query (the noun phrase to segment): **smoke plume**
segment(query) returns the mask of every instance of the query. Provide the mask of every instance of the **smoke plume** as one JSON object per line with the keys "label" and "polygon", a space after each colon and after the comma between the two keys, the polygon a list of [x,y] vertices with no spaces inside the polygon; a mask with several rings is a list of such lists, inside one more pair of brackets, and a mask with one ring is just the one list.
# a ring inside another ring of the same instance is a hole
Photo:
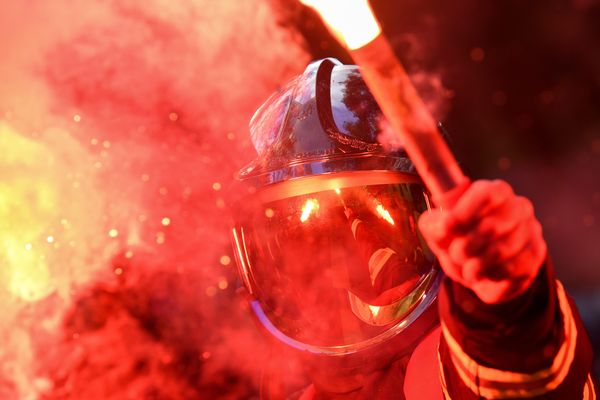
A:
{"label": "smoke plume", "polygon": [[0,150],[0,264],[0,300],[4,309],[0,321],[0,397],[4,399],[249,398],[256,395],[257,364],[263,359],[264,346],[236,295],[235,270],[229,248],[226,189],[235,171],[253,156],[246,125],[254,110],[280,84],[302,70],[308,59],[297,37],[278,26],[277,15],[266,1],[111,1],[4,2],[0,8]]}

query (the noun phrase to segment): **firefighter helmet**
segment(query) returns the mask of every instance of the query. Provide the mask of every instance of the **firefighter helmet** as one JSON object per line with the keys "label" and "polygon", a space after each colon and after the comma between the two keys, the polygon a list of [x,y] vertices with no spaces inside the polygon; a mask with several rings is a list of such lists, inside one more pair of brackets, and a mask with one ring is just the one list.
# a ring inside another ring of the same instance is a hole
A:
{"label": "firefighter helmet", "polygon": [[242,194],[234,207],[233,243],[241,279],[250,296],[252,309],[265,328],[280,341],[305,352],[321,355],[339,355],[352,354],[385,342],[403,332],[435,299],[442,276],[435,259],[417,230],[418,216],[430,207],[429,195],[403,149],[389,149],[378,141],[384,121],[380,110],[361,77],[358,67],[340,64],[337,60],[326,59],[310,64],[304,73],[277,91],[257,110],[250,123],[250,135],[258,156],[251,164],[241,170],[238,177]]}

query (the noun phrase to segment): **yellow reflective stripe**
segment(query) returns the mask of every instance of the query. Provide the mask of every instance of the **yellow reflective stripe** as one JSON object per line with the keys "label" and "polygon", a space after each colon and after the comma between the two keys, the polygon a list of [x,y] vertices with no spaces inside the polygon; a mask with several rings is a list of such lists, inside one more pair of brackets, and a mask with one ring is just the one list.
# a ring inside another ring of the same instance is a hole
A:
{"label": "yellow reflective stripe", "polygon": [[437,355],[439,367],[439,373],[441,386],[444,397],[445,400],[451,400],[451,398],[449,394],[447,389],[447,385],[445,375],[444,366],[442,362],[440,353],[439,348],[439,342],[438,344],[437,351]]}
{"label": "yellow reflective stripe", "polygon": [[458,343],[452,336],[445,324],[442,321],[442,331],[445,339],[450,349],[453,362],[459,375],[467,387],[477,394],[491,399],[495,399],[538,396],[554,389],[562,383],[567,374],[574,359],[577,337],[577,331],[574,319],[563,286],[556,280],[558,300],[564,323],[564,340],[550,367],[530,374],[507,371],[490,368],[479,364],[464,352]]}
{"label": "yellow reflective stripe", "polygon": [[596,400],[596,395],[594,386],[591,375],[589,373],[584,388],[583,396],[583,400]]}
{"label": "yellow reflective stripe", "polygon": [[474,377],[468,374],[464,371],[463,366],[459,363],[457,361],[452,354],[452,360],[458,374],[461,379],[466,386],[474,393],[478,396],[482,395],[481,394],[481,389],[476,383],[476,374]]}
{"label": "yellow reflective stripe", "polygon": [[370,276],[372,284],[375,285],[376,278],[392,255],[396,254],[394,250],[390,248],[381,248],[372,253],[368,263],[369,267]]}

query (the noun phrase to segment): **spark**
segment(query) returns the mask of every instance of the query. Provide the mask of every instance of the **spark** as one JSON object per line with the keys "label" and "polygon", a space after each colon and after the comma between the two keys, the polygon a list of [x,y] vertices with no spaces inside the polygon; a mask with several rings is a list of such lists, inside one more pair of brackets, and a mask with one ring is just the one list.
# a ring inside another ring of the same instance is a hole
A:
{"label": "spark", "polygon": [[318,210],[319,206],[318,201],[315,199],[308,199],[305,203],[302,209],[302,213],[300,219],[303,223],[307,221],[313,211],[314,210]]}
{"label": "spark", "polygon": [[171,222],[171,219],[168,217],[164,217],[163,219],[162,217],[161,224],[164,226],[169,226]]}
{"label": "spark", "polygon": [[387,210],[380,204],[379,204],[376,206],[376,210],[380,217],[382,218],[392,225],[396,224],[395,223],[388,210]]}

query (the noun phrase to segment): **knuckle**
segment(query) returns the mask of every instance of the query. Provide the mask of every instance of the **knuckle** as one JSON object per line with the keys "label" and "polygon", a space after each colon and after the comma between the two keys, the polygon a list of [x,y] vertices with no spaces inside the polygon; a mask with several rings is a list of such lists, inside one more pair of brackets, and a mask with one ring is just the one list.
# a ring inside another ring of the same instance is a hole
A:
{"label": "knuckle", "polygon": [[513,193],[512,192],[512,188],[510,184],[503,180],[497,179],[491,182],[494,184],[495,188],[502,192],[509,194]]}
{"label": "knuckle", "polygon": [[462,238],[453,240],[448,249],[449,254],[453,261],[459,263],[463,261],[466,257],[465,246],[466,248],[466,241]]}
{"label": "knuckle", "polygon": [[525,197],[520,196],[516,198],[520,207],[522,212],[521,213],[523,217],[528,219],[534,216],[534,208],[532,203],[529,199]]}
{"label": "knuckle", "polygon": [[533,234],[536,238],[540,238],[544,235],[542,235],[543,231],[542,225],[540,223],[537,219],[534,219],[532,222],[532,228]]}
{"label": "knuckle", "polygon": [[490,180],[477,180],[471,184],[471,186],[465,194],[468,194],[470,197],[475,198],[485,197],[489,195],[490,192],[492,192],[491,187],[493,186]]}
{"label": "knuckle", "polygon": [[489,180],[479,179],[472,183],[472,188],[475,189],[480,190],[485,189],[489,186],[491,182]]}

